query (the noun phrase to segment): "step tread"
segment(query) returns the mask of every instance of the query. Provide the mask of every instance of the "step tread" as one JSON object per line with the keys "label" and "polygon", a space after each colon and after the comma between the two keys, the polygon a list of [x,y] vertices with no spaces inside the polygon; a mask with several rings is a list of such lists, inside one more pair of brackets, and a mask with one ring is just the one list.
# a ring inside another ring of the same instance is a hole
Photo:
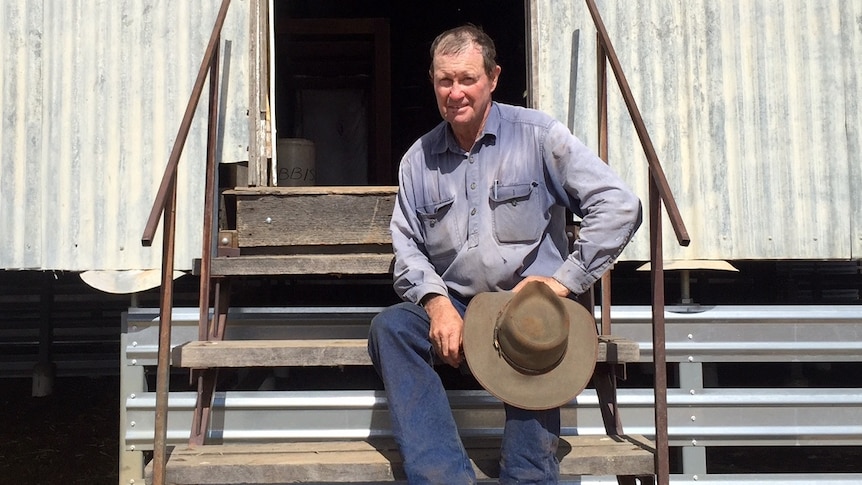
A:
{"label": "step tread", "polygon": [[[166,466],[167,483],[178,485],[188,484],[291,483],[336,483],[392,481],[404,479],[400,456],[393,441],[389,439],[363,441],[316,442],[234,445],[208,445],[193,447],[177,447],[171,453]],[[654,471],[654,445],[641,435],[612,436],[562,436],[558,452],[562,476],[595,475],[626,475],[641,476],[652,475]],[[464,443],[479,478],[497,478],[498,472],[500,438],[467,438]]]}
{"label": "step tread", "polygon": [[[372,252],[320,254],[251,255],[244,255],[232,257],[217,257],[212,259],[210,270],[212,276],[249,276],[328,275],[391,275],[394,259],[391,249],[384,252]],[[194,273],[199,274],[197,266]],[[196,261],[196,267],[200,261]]]}
{"label": "step tread", "polygon": [[[367,339],[303,339],[301,340],[240,340],[218,341],[191,341],[174,348],[172,352],[173,365],[177,367],[192,368],[227,367],[266,367],[366,365],[371,364],[367,351]],[[635,341],[614,336],[600,336],[599,341],[597,362],[631,363],[639,361],[639,344]]]}

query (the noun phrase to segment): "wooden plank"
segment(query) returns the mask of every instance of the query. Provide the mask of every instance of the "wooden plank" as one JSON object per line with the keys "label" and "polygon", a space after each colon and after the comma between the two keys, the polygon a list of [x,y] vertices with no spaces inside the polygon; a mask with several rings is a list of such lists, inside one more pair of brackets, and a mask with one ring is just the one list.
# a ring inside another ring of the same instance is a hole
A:
{"label": "wooden plank", "polygon": [[211,262],[211,275],[216,276],[241,276],[318,275],[391,275],[394,262],[394,257],[391,252],[379,253],[310,254],[302,254],[259,256],[220,257],[213,258]]}
{"label": "wooden plank", "polygon": [[[306,340],[242,340],[220,341],[193,341],[174,348],[172,356],[174,366],[188,368],[229,367],[263,367],[371,365],[367,352],[367,339],[308,339]],[[609,354],[616,363],[638,362],[639,358],[639,346],[637,342],[612,336],[599,337],[598,355],[597,362],[607,362]]]}
{"label": "wooden plank", "polygon": [[314,186],[292,187],[238,187],[234,189],[222,191],[224,195],[233,196],[262,196],[266,195],[285,196],[336,195],[379,196],[384,196],[395,195],[397,192],[397,186]]}
{"label": "wooden plank", "polygon": [[386,245],[390,244],[389,224],[395,201],[395,191],[376,188],[369,190],[325,190],[321,188],[304,188],[307,190],[284,190],[230,191],[236,198],[237,208],[237,228],[240,247],[330,246],[371,244]]}
{"label": "wooden plank", "polygon": [[[304,442],[245,445],[210,445],[199,447],[177,447],[171,454],[166,467],[167,483],[175,485],[198,484],[237,484],[310,483],[386,482],[405,479],[401,459],[393,440],[379,440],[336,442]],[[653,444],[641,436],[568,436],[561,438],[558,454],[561,462],[561,475],[568,477],[584,475],[617,475],[650,476],[654,471]],[[465,439],[464,443],[479,479],[497,478],[499,471],[499,438]]]}
{"label": "wooden plank", "polygon": [[193,341],[174,348],[172,352],[173,365],[177,367],[192,368],[223,367],[266,367],[364,365],[371,365],[367,350],[367,343],[366,339],[330,340],[310,339],[308,340],[241,340],[219,341]]}

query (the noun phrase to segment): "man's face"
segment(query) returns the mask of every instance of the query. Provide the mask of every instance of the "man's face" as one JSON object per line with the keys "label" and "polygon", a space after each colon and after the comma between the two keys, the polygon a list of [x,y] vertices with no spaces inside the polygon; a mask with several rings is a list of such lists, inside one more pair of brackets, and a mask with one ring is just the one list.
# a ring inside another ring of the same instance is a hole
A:
{"label": "man's face", "polygon": [[451,124],[454,131],[477,130],[483,126],[491,101],[491,94],[495,88],[500,70],[499,66],[495,67],[492,79],[485,73],[482,54],[476,46],[456,55],[437,55],[434,59],[432,78],[439,110],[443,119]]}

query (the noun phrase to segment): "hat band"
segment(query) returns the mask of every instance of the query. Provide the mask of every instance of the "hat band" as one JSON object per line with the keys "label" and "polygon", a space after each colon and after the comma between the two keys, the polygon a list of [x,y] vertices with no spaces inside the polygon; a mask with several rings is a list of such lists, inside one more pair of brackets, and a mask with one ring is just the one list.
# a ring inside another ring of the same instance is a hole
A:
{"label": "hat band", "polygon": [[550,365],[540,369],[533,369],[524,367],[515,362],[508,356],[499,343],[498,335],[500,327],[498,323],[494,329],[494,346],[497,351],[499,356],[513,368],[521,373],[529,375],[540,375],[549,372],[558,366],[563,360],[567,352],[568,348],[566,345],[558,360]]}

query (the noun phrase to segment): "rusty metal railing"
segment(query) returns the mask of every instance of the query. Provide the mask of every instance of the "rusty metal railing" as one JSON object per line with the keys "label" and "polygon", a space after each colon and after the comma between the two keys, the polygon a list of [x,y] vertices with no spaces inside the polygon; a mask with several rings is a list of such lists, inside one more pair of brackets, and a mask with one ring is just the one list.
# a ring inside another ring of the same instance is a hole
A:
{"label": "rusty metal railing", "polygon": [[[682,246],[688,246],[690,239],[640,112],[598,9],[594,0],[585,0],[597,32],[598,66],[599,155],[607,162],[608,130],[607,107],[607,74],[606,67],[609,62],[649,165],[649,199],[648,206],[650,245],[650,259],[653,333],[654,397],[656,438],[655,471],[658,485],[669,485],[669,465],[667,399],[667,381],[665,333],[665,305],[662,242],[662,204],[664,204],[678,243]],[[610,333],[610,283],[603,277],[602,282],[602,333]]]}
{"label": "rusty metal railing", "polygon": [[176,187],[178,166],[205,83],[209,77],[209,100],[207,137],[206,171],[202,259],[201,263],[200,320],[202,328],[207,325],[209,310],[209,293],[210,265],[212,249],[212,217],[215,192],[215,175],[216,171],[215,148],[217,137],[219,48],[221,33],[231,0],[222,0],[210,38],[208,43],[166,167],[142,237],[142,244],[147,247],[152,246],[160,217],[163,217],[161,286],[160,293],[159,336],[156,383],[156,407],[154,429],[153,485],[165,485],[167,418],[170,370],[171,318],[173,310],[173,282],[176,224]]}

